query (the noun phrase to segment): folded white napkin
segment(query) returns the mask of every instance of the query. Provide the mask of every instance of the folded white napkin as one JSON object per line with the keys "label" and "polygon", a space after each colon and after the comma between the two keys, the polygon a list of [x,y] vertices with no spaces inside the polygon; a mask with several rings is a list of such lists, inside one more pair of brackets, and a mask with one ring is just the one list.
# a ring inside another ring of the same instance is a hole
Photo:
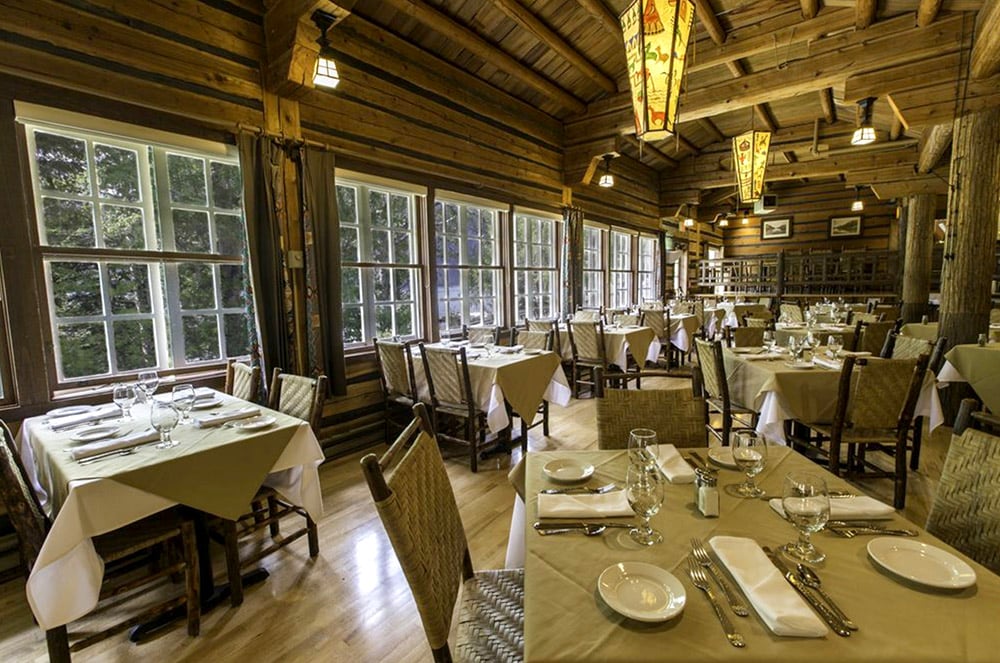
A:
{"label": "folded white napkin", "polygon": [[[206,387],[200,387],[195,389],[195,404],[213,400],[217,397],[217,392],[213,389]],[[158,395],[155,397],[158,401],[167,402],[172,402],[173,397],[172,392]]]}
{"label": "folded white napkin", "polygon": [[847,357],[868,357],[872,355],[872,353],[867,351],[856,351],[858,352],[850,351],[842,351],[840,356]]}
{"label": "folded white napkin", "polygon": [[80,460],[108,452],[140,445],[159,439],[159,435],[155,429],[145,429],[120,437],[100,440],[74,447],[69,450],[70,457],[74,460]]}
{"label": "folded white napkin", "polygon": [[524,346],[519,344],[520,345],[516,345],[507,347],[498,347],[497,350],[499,353],[506,354],[513,354],[521,351]]}
{"label": "folded white napkin", "polygon": [[191,416],[200,428],[218,426],[227,422],[256,416],[260,414],[260,409],[255,406],[247,406],[237,410],[231,410],[223,412],[211,413]]}
{"label": "folded white napkin", "polygon": [[674,445],[670,444],[661,444],[656,446],[656,450],[657,464],[669,481],[673,484],[683,484],[692,483],[695,478],[695,473],[691,466],[682,458]]}
{"label": "folded white napkin", "polygon": [[753,539],[740,537],[716,536],[709,540],[709,544],[740,587],[763,621],[776,635],[803,637],[824,637],[828,631],[826,626],[785,579]]}
{"label": "folded white napkin", "polygon": [[[830,520],[883,519],[888,519],[895,515],[893,507],[867,496],[851,497],[830,499]],[[781,498],[769,499],[770,506],[775,512],[784,517],[784,513]]]}
{"label": "folded white napkin", "polygon": [[85,413],[54,418],[50,419],[49,423],[52,430],[59,431],[84,423],[97,422],[105,419],[119,417],[121,414],[121,410],[117,405],[111,404],[105,404],[89,412]]}
{"label": "folded white napkin", "polygon": [[829,359],[819,356],[814,356],[813,363],[819,366],[831,369],[838,370],[842,369],[842,364],[838,361],[833,359]]}
{"label": "folded white napkin", "polygon": [[781,359],[786,357],[786,355],[779,353],[765,353],[761,354],[744,354],[739,356],[746,361],[755,361],[768,360]]}
{"label": "folded white napkin", "polygon": [[602,494],[554,494],[538,494],[538,518],[597,518],[630,516],[635,514],[628,503],[625,491],[620,490]]}

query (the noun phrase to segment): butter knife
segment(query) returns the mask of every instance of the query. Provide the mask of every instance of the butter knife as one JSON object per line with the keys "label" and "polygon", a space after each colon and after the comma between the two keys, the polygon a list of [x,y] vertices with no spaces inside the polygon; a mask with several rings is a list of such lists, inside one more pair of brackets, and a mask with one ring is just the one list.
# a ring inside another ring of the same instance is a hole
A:
{"label": "butter knife", "polygon": [[600,522],[574,521],[572,522],[534,522],[533,528],[540,531],[547,530],[578,529],[583,530],[592,527],[635,529],[638,525],[634,523],[620,522]]}
{"label": "butter knife", "polygon": [[795,573],[791,571],[776,552],[766,546],[762,549],[768,557],[786,579],[803,597],[810,605],[824,620],[831,629],[840,636],[849,637],[851,632],[830,608],[813,593]]}

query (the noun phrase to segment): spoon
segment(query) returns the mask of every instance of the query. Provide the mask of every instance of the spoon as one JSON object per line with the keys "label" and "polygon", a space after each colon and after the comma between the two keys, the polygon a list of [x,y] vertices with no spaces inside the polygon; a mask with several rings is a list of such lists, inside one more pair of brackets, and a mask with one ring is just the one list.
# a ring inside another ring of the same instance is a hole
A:
{"label": "spoon", "polygon": [[858,626],[851,621],[827,593],[822,588],[822,582],[818,575],[809,567],[799,563],[797,567],[798,574],[802,581],[809,587],[817,591],[829,606],[837,615],[848,629],[854,630],[858,630]]}
{"label": "spoon", "polygon": [[593,536],[597,536],[603,533],[608,528],[604,525],[592,524],[587,523],[581,525],[557,529],[535,529],[539,534],[544,536],[574,532],[580,532],[589,537]]}
{"label": "spoon", "polygon": [[583,493],[590,494],[603,494],[619,489],[613,482],[599,487],[587,487],[553,488],[541,490],[540,493],[548,495],[561,494]]}

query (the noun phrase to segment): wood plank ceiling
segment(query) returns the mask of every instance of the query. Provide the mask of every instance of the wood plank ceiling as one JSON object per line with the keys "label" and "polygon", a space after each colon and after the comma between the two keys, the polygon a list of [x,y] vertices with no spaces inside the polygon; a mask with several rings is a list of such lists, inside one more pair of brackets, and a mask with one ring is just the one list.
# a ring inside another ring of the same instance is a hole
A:
{"label": "wood plank ceiling", "polygon": [[[350,11],[565,123],[566,185],[580,183],[596,156],[613,151],[659,172],[662,208],[686,202],[718,205],[731,197],[730,138],[753,127],[772,130],[770,182],[810,179],[840,180],[847,186],[872,184],[882,199],[919,189],[943,192],[947,177],[945,132],[930,130],[964,112],[1000,105],[1000,75],[972,80],[967,76],[981,0],[695,0],[697,20],[691,39],[677,135],[669,140],[640,144],[634,137],[618,16],[629,0],[357,0]],[[873,119],[880,141],[863,149],[849,145],[859,99],[877,96]],[[932,153],[920,156],[923,136],[931,136]]]}

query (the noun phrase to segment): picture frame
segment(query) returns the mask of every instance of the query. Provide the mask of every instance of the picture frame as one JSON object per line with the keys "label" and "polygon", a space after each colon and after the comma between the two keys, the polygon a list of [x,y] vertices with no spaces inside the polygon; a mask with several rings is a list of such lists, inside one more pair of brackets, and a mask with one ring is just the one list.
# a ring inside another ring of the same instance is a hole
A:
{"label": "picture frame", "polygon": [[833,238],[838,237],[853,237],[861,235],[862,216],[849,216],[847,217],[831,217],[829,225],[829,237]]}
{"label": "picture frame", "polygon": [[763,217],[761,220],[761,239],[765,240],[790,238],[792,233],[792,217],[778,218],[771,218]]}

